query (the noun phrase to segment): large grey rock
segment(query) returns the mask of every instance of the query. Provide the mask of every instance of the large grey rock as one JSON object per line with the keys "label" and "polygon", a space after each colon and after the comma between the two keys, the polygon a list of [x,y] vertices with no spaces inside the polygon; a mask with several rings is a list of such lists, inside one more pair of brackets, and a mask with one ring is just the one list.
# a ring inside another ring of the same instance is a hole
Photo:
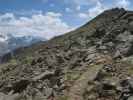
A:
{"label": "large grey rock", "polygon": [[133,96],[131,96],[126,100],[133,100]]}
{"label": "large grey rock", "polygon": [[18,94],[11,94],[7,95],[3,93],[0,93],[0,100],[21,100],[22,99],[20,95]]}
{"label": "large grey rock", "polygon": [[126,57],[122,59],[122,61],[132,64],[133,64],[133,56],[129,56],[131,57]]}
{"label": "large grey rock", "polygon": [[47,71],[43,72],[43,73],[39,75],[34,77],[34,78],[31,79],[34,81],[35,81],[43,79],[48,78],[54,75],[54,72]]}

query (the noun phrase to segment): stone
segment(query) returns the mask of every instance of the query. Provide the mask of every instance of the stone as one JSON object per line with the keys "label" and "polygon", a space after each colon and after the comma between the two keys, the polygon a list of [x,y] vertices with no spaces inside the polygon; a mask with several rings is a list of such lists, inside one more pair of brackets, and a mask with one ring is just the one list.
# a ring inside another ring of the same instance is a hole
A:
{"label": "stone", "polygon": [[42,56],[41,58],[40,56],[37,60],[37,63],[41,63],[43,60]]}
{"label": "stone", "polygon": [[129,100],[127,99],[131,100],[130,99],[132,100],[130,96],[133,95],[133,79],[131,77],[127,77],[126,79],[121,81],[121,85],[123,89],[122,88],[122,92],[120,98],[123,100]]}
{"label": "stone", "polygon": [[53,92],[53,89],[51,88],[45,88],[45,93],[47,98],[51,96],[52,96]]}
{"label": "stone", "polygon": [[33,59],[31,63],[31,66],[35,65],[37,62]]}
{"label": "stone", "polygon": [[21,100],[22,98],[20,94],[11,94],[7,95],[3,93],[0,93],[0,100]]}
{"label": "stone", "polygon": [[117,92],[122,92],[123,88],[121,86],[117,86],[116,89]]}
{"label": "stone", "polygon": [[68,100],[77,100],[78,97],[79,100],[83,100],[83,97],[82,96],[84,93],[85,88],[88,86],[88,82],[93,81],[94,81],[94,80],[96,77],[98,73],[103,66],[92,66],[94,67],[90,67],[89,70],[90,71],[87,71],[81,75],[81,77],[77,80],[76,81],[73,87],[70,88],[70,92],[68,94]]}
{"label": "stone", "polygon": [[88,100],[96,100],[96,96],[92,94],[91,93],[88,97]]}
{"label": "stone", "polygon": [[102,85],[103,83],[103,89],[106,90],[115,90],[116,88],[116,84],[117,83],[113,82],[106,80],[107,81],[103,81]]}
{"label": "stone", "polygon": [[131,96],[126,100],[133,100],[133,96]]}
{"label": "stone", "polygon": [[103,69],[107,71],[105,72],[114,72],[116,70],[112,67],[115,67],[111,64],[107,64],[109,65],[105,65]]}
{"label": "stone", "polygon": [[46,71],[41,74],[31,79],[34,81],[40,80],[43,79],[48,78],[54,75],[56,73],[54,72]]}
{"label": "stone", "polygon": [[93,53],[93,54],[86,55],[88,56],[85,58],[85,61],[89,61],[90,60],[96,56],[97,55]]}
{"label": "stone", "polygon": [[12,85],[12,89],[14,93],[20,93],[24,91],[22,90],[25,90],[30,83],[30,81],[28,80],[21,80],[17,82],[16,82]]}
{"label": "stone", "polygon": [[106,44],[108,47],[113,47],[115,44],[112,42],[110,42]]}
{"label": "stone", "polygon": [[131,57],[125,57],[121,60],[124,62],[128,62],[127,63],[133,64],[133,56],[129,56]]}
{"label": "stone", "polygon": [[[8,64],[4,64],[0,65],[0,69],[5,69],[0,71],[0,90],[4,94],[0,95],[0,99],[10,98],[6,100],[15,100],[11,98],[18,94],[23,94],[25,100],[78,100],[128,100],[132,100],[133,92],[133,82],[132,77],[126,78],[127,76],[131,76],[132,71],[133,59],[133,30],[128,27],[130,22],[129,17],[133,17],[127,14],[128,11],[116,8],[105,12],[79,29],[73,31],[68,34],[57,37],[51,40],[27,47],[22,49],[20,48],[16,54],[16,52],[14,59],[20,60],[17,64],[13,65],[9,62]],[[24,58],[29,56],[33,57],[27,63]],[[66,97],[63,99],[55,99],[59,96]],[[10,54],[4,59],[7,60],[10,58]],[[127,57],[125,61],[121,61],[126,57]],[[9,83],[11,86],[7,87]],[[119,81],[122,80],[122,82]]]}
{"label": "stone", "polygon": [[100,46],[99,49],[102,50],[106,50],[108,48],[105,46]]}
{"label": "stone", "polygon": [[130,90],[133,92],[133,79],[132,78],[128,80]]}
{"label": "stone", "polygon": [[113,58],[116,59],[118,58],[122,58],[122,55],[119,50],[117,50],[114,55]]}

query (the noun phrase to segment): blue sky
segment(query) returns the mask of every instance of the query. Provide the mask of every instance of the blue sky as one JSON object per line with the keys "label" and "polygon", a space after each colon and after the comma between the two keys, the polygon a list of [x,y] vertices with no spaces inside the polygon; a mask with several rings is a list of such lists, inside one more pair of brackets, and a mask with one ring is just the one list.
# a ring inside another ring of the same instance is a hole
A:
{"label": "blue sky", "polygon": [[29,35],[38,36],[46,38],[50,38],[67,32],[72,30],[84,24],[102,12],[107,9],[118,7],[132,10],[132,8],[133,0],[0,0],[0,34],[11,34],[16,36],[20,36]]}

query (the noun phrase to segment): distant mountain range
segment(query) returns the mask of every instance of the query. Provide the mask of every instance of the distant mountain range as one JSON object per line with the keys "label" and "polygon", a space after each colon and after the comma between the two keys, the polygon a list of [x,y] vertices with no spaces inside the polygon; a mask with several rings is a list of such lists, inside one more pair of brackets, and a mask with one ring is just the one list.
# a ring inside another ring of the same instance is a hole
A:
{"label": "distant mountain range", "polygon": [[10,34],[0,34],[0,55],[2,55],[15,49],[21,47],[29,46],[30,45],[41,41],[45,41],[46,39],[38,37],[32,36],[25,36],[17,37]]}

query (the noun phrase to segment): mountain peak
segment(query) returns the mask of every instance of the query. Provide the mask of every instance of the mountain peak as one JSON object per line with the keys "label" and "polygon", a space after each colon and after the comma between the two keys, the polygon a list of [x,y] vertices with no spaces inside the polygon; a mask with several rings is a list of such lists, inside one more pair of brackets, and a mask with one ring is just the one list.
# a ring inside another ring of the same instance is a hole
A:
{"label": "mountain peak", "polygon": [[[3,56],[2,60],[8,63],[1,65],[0,82],[1,86],[0,89],[3,94],[9,94],[13,90],[13,94],[17,94],[21,97],[27,100],[32,97],[36,100],[42,99],[41,97],[52,100],[77,100],[77,98],[80,100],[128,100],[133,98],[132,95],[133,85],[132,87],[133,79],[133,67],[132,69],[133,64],[132,60],[133,60],[133,11],[127,11],[122,8],[114,8],[116,9],[107,10],[83,26],[73,31],[63,35],[44,42],[38,43],[29,47],[16,49],[13,53],[9,53]],[[22,95],[28,94],[30,95],[22,97]]]}

